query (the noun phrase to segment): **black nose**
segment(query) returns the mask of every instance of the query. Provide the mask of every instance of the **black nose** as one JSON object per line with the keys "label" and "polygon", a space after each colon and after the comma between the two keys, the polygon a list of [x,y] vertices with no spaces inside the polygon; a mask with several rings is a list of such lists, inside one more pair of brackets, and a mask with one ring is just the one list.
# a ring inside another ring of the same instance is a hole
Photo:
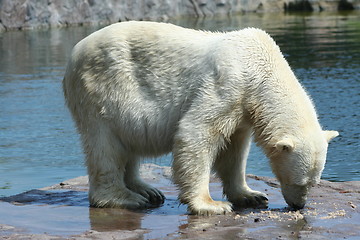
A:
{"label": "black nose", "polygon": [[306,204],[299,204],[301,205],[297,204],[292,204],[290,205],[291,209],[292,210],[296,210],[294,211],[298,210],[303,209],[305,205]]}

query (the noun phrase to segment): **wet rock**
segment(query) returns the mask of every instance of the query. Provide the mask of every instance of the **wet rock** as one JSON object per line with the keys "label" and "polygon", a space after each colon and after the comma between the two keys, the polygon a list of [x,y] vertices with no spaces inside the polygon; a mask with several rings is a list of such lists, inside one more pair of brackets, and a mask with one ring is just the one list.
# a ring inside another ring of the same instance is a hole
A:
{"label": "wet rock", "polygon": [[[248,175],[248,183],[252,189],[263,191],[267,189],[266,193],[269,200],[269,207],[265,209],[242,209],[229,215],[221,215],[208,217],[188,215],[185,205],[180,205],[177,199],[177,190],[170,180],[171,171],[169,167],[161,167],[154,164],[144,164],[141,168],[141,176],[148,182],[163,191],[167,198],[164,204],[157,208],[135,211],[107,208],[89,208],[87,199],[88,181],[86,176],[73,179],[43,189],[33,190],[17,195],[0,199],[0,216],[7,216],[0,218],[0,238],[4,236],[11,239],[62,239],[66,238],[87,239],[174,239],[178,238],[193,239],[289,239],[297,238],[312,239],[332,239],[355,238],[360,235],[360,182],[350,182],[336,183],[323,181],[311,191],[308,202],[304,209],[299,211],[290,211],[282,197],[278,182],[273,178]],[[222,200],[222,187],[218,178],[211,178],[210,190],[214,199]]]}

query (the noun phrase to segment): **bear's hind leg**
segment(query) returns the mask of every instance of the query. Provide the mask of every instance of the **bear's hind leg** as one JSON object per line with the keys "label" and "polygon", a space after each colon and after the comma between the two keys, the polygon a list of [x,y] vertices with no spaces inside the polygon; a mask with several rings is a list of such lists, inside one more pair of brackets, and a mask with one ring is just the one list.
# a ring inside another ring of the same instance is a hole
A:
{"label": "bear's hind leg", "polygon": [[100,119],[99,121],[94,121],[93,125],[88,125],[85,132],[81,131],[82,135],[82,139],[86,156],[86,162],[88,170],[90,190],[89,191],[89,197],[90,205],[96,207],[114,207],[134,209],[141,208],[146,208],[150,206],[149,200],[140,194],[134,192],[127,188],[124,181],[125,175],[125,167],[127,162],[132,160],[128,156],[126,151],[117,137],[105,123],[102,123]]}
{"label": "bear's hind leg", "polygon": [[250,189],[246,182],[246,164],[251,142],[251,131],[243,129],[242,131],[238,130],[231,138],[231,140],[227,147],[220,152],[214,165],[214,167],[218,175],[221,179],[223,183],[224,193],[230,202],[232,202],[235,208],[240,207],[240,208],[249,207],[266,207],[268,200],[264,193]]}
{"label": "bear's hind leg", "polygon": [[139,158],[134,157],[132,160],[127,162],[126,166],[125,177],[125,181],[127,188],[141,195],[149,200],[151,204],[156,205],[160,205],[164,203],[165,197],[161,191],[151,186],[143,181],[142,180],[139,175],[139,171],[140,163]]}

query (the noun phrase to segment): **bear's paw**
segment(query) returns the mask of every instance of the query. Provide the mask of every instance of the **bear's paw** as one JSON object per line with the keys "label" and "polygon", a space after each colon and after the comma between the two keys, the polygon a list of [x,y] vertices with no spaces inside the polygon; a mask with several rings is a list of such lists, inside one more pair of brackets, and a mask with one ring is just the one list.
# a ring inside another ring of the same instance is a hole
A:
{"label": "bear's paw", "polygon": [[207,216],[216,215],[220,215],[227,214],[232,212],[232,205],[230,202],[226,201],[215,201],[210,198],[211,199],[205,200],[195,199],[189,203],[188,207],[188,211],[192,214],[197,215]]}
{"label": "bear's paw", "polygon": [[233,203],[235,209],[236,208],[246,208],[250,207],[257,208],[267,208],[268,204],[268,200],[267,196],[263,193],[258,191],[248,190],[239,194],[234,197],[229,198],[229,201]]}
{"label": "bear's paw", "polygon": [[114,208],[135,209],[141,209],[148,208],[152,207],[152,205],[147,198],[137,193],[131,191],[125,188],[126,189],[120,189],[116,191],[103,192],[103,191],[95,196],[90,196],[90,205],[94,207]]}
{"label": "bear's paw", "polygon": [[141,195],[147,199],[152,205],[156,205],[157,206],[163,204],[165,200],[165,196],[164,195],[161,191],[156,188],[149,185],[140,180],[135,180],[128,184],[127,183],[127,187],[131,190]]}

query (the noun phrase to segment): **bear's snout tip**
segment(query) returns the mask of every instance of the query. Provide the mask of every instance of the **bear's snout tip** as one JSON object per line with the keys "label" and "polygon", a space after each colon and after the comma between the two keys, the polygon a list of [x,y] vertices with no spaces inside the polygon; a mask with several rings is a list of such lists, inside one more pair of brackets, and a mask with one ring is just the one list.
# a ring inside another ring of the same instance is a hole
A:
{"label": "bear's snout tip", "polygon": [[303,209],[306,203],[307,199],[308,189],[309,189],[307,185],[306,186],[294,185],[288,185],[284,184],[283,186],[282,184],[282,192],[286,202],[289,206],[291,211],[292,210],[298,210]]}

